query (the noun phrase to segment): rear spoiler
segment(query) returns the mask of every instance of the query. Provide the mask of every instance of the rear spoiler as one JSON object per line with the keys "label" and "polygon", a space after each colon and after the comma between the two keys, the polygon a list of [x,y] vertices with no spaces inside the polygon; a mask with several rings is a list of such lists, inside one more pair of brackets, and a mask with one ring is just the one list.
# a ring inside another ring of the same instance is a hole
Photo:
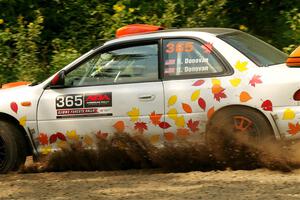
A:
{"label": "rear spoiler", "polygon": [[300,46],[297,48],[291,53],[286,61],[286,65],[289,67],[300,67]]}
{"label": "rear spoiler", "polygon": [[24,85],[28,85],[32,83],[29,82],[21,81],[17,82],[15,82],[7,83],[2,85],[2,89],[4,89],[16,87]]}

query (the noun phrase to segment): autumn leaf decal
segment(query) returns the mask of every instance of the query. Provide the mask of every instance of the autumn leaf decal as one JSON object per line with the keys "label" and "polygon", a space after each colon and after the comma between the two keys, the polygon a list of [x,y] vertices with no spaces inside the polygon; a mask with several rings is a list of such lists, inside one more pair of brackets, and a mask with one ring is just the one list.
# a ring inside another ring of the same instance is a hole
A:
{"label": "autumn leaf decal", "polygon": [[136,122],[139,118],[140,114],[140,110],[139,109],[134,107],[131,111],[127,112],[128,116],[130,117],[132,122]]}
{"label": "autumn leaf decal", "polygon": [[174,140],[175,138],[175,134],[171,132],[167,132],[163,134],[165,135],[164,136],[165,140],[170,141]]}
{"label": "autumn leaf decal", "polygon": [[236,65],[235,66],[235,67],[238,71],[243,72],[249,69],[247,67],[248,63],[247,61],[241,62],[242,61],[237,61]]}
{"label": "autumn leaf decal", "polygon": [[124,121],[117,121],[113,126],[116,130],[117,133],[123,133],[125,129],[125,125]]}
{"label": "autumn leaf decal", "polygon": [[221,86],[218,84],[214,84],[212,88],[212,92],[214,96],[214,99],[220,102],[221,99],[223,98],[227,98],[227,95],[224,93],[225,89]]}
{"label": "autumn leaf decal", "polygon": [[200,107],[201,108],[205,111],[206,107],[206,103],[204,99],[203,98],[199,98],[198,100],[198,104]]}
{"label": "autumn leaf decal", "polygon": [[161,122],[159,125],[159,127],[163,129],[167,129],[171,127],[171,125],[167,122]]}
{"label": "autumn leaf decal", "polygon": [[41,133],[40,133],[38,137],[39,143],[42,145],[47,145],[48,143],[48,138],[47,134]]}
{"label": "autumn leaf decal", "polygon": [[149,116],[152,124],[156,126],[160,124],[160,120],[162,116],[162,114],[156,114],[154,110]]}
{"label": "autumn leaf decal", "polygon": [[198,81],[194,82],[192,86],[200,86],[206,81],[202,80],[196,80]]}
{"label": "autumn leaf decal", "polygon": [[184,138],[185,137],[189,136],[189,130],[186,128],[179,128],[178,130],[177,128],[177,133],[176,133],[178,137]]}
{"label": "autumn leaf decal", "polygon": [[192,113],[192,109],[191,106],[185,103],[182,103],[182,107],[185,112],[188,113]]}
{"label": "autumn leaf decal", "polygon": [[136,122],[134,128],[136,130],[140,133],[143,134],[145,130],[148,130],[147,124],[143,122]]}
{"label": "autumn leaf decal", "polygon": [[240,101],[242,102],[246,102],[252,99],[252,98],[248,92],[244,91],[243,90],[240,94]]}
{"label": "autumn leaf decal", "polygon": [[198,127],[200,123],[200,121],[196,120],[198,121],[192,121],[194,120],[190,119],[187,124],[188,128],[194,133],[198,131],[200,129]]}
{"label": "autumn leaf decal", "polygon": [[271,101],[270,100],[266,100],[262,103],[261,107],[263,110],[268,111],[272,111],[273,110],[273,106]]}
{"label": "autumn leaf decal", "polygon": [[293,135],[297,134],[300,130],[300,125],[298,121],[296,124],[288,123],[289,128],[288,133],[292,135]]}
{"label": "autumn leaf decal", "polygon": [[96,133],[96,137],[100,139],[106,139],[108,137],[108,133],[104,133],[104,132],[99,131]]}
{"label": "autumn leaf decal", "polygon": [[211,53],[213,49],[213,44],[211,43],[207,43],[201,46],[201,47],[204,51],[206,54],[211,54]]}
{"label": "autumn leaf decal", "polygon": [[200,90],[197,90],[193,92],[191,96],[191,101],[195,101],[199,98],[200,94]]}
{"label": "autumn leaf decal", "polygon": [[214,107],[212,107],[208,110],[207,114],[207,118],[210,119],[214,113],[215,111]]}
{"label": "autumn leaf decal", "polygon": [[261,84],[262,82],[261,78],[260,80],[261,76],[259,75],[254,75],[250,81],[249,82],[250,85],[254,87],[257,85],[255,84]]}
{"label": "autumn leaf decal", "polygon": [[57,139],[63,140],[61,141],[66,141],[66,138],[62,133],[58,132],[56,134],[52,134],[50,137],[49,142],[50,140],[50,144],[54,143],[58,140]]}
{"label": "autumn leaf decal", "polygon": [[18,106],[16,102],[11,102],[10,106],[14,113],[15,111],[16,115],[18,111]]}

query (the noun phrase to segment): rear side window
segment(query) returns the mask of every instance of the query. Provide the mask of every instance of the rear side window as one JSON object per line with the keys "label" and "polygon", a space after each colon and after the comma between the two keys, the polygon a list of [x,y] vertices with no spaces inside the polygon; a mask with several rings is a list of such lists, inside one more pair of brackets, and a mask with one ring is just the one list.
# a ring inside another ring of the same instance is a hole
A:
{"label": "rear side window", "polygon": [[163,55],[164,75],[167,79],[168,77],[185,76],[204,76],[210,74],[215,74],[224,72],[224,67],[220,61],[215,56],[212,52],[212,46],[209,44],[203,44],[198,41],[191,39],[167,39],[163,41]]}

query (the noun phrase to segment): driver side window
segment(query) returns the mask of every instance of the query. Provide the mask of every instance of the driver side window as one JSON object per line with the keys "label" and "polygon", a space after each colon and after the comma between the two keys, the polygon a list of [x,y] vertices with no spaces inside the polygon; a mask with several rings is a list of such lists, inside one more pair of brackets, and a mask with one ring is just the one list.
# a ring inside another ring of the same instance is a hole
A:
{"label": "driver side window", "polygon": [[124,83],[153,81],[158,80],[158,49],[157,44],[150,44],[152,45],[147,45],[130,47],[119,49],[98,54],[88,60],[72,71],[67,74],[65,80],[65,86],[70,86],[102,85]]}

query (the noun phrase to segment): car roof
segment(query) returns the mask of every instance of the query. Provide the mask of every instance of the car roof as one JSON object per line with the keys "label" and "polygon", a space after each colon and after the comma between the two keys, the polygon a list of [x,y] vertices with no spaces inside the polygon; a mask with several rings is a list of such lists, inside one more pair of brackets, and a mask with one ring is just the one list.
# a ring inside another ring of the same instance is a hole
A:
{"label": "car roof", "polygon": [[179,28],[173,28],[161,30],[157,31],[131,35],[125,36],[107,41],[104,45],[113,43],[118,42],[126,41],[130,40],[141,39],[145,39],[145,36],[147,36],[147,38],[151,38],[167,36],[172,35],[172,33],[177,32],[198,32],[207,33],[216,36],[231,33],[236,32],[240,31],[239,30],[228,28],[217,28],[214,27],[210,28],[183,28],[177,29]]}

